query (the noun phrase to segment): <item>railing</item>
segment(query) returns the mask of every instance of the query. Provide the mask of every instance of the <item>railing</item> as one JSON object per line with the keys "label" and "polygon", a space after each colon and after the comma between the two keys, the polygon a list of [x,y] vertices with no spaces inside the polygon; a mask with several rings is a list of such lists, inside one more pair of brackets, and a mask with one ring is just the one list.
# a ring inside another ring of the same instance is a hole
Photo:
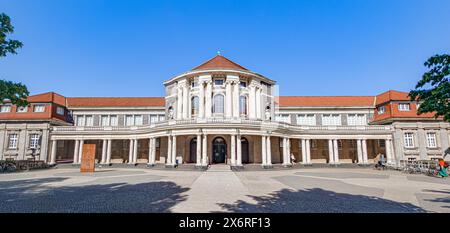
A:
{"label": "railing", "polygon": [[98,131],[130,131],[162,128],[168,126],[185,126],[207,124],[217,124],[248,125],[275,128],[283,128],[301,131],[372,131],[379,132],[388,131],[392,128],[390,126],[378,125],[347,126],[319,126],[297,125],[290,124],[285,122],[267,121],[247,119],[238,119],[216,118],[209,118],[205,119],[188,119],[163,121],[152,123],[148,125],[134,126],[63,126],[53,127],[53,132],[68,132],[87,131],[91,132]]}

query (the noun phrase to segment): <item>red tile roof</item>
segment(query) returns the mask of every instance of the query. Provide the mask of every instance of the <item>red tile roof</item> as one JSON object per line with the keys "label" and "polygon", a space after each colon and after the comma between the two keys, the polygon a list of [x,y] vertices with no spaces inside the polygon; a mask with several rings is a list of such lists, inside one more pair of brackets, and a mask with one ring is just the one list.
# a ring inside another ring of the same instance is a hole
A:
{"label": "red tile roof", "polygon": [[52,92],[49,92],[40,94],[34,95],[32,95],[27,98],[27,101],[31,103],[51,103],[51,102],[55,103],[59,105],[66,106],[66,98],[63,96],[59,94]]}
{"label": "red tile roof", "polygon": [[249,70],[236,63],[220,55],[216,55],[216,56],[200,65],[192,69],[193,71],[197,70],[201,70],[220,69],[228,69],[243,70],[247,71]]}
{"label": "red tile roof", "polygon": [[68,100],[68,106],[71,107],[165,107],[165,98],[161,97],[69,97]]}
{"label": "red tile roof", "polygon": [[408,96],[409,93],[405,92],[403,92],[392,90],[390,90],[376,96],[377,100],[376,101],[376,105],[382,104],[391,101],[410,101],[410,99]]}
{"label": "red tile roof", "polygon": [[362,106],[373,107],[375,98],[374,96],[279,96],[279,106],[284,107],[303,107],[301,106],[310,107],[330,107],[334,106],[338,107],[341,106],[345,107],[352,106]]}

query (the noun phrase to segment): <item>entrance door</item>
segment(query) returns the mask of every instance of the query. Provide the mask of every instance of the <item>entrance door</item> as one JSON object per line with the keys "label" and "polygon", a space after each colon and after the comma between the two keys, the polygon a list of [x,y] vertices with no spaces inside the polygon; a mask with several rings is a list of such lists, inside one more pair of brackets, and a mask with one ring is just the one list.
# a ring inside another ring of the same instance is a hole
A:
{"label": "entrance door", "polygon": [[220,138],[215,138],[213,141],[213,154],[212,159],[213,163],[225,163],[226,155],[226,144],[224,139],[219,137]]}
{"label": "entrance door", "polygon": [[195,163],[196,162],[197,150],[197,140],[198,139],[194,138],[190,141],[190,161],[191,163]]}
{"label": "entrance door", "polygon": [[249,163],[249,144],[247,139],[245,138],[241,138],[241,153],[242,163]]}

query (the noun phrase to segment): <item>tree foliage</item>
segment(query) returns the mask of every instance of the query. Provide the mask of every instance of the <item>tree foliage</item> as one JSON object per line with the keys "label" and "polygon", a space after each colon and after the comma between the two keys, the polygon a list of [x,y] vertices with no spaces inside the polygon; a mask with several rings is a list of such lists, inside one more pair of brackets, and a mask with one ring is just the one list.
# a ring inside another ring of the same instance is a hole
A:
{"label": "tree foliage", "polygon": [[449,104],[450,96],[450,55],[446,54],[441,55],[436,55],[428,59],[424,64],[429,70],[423,74],[422,79],[417,84],[414,90],[409,91],[410,100],[416,100],[421,103],[418,112],[419,114],[432,112],[435,113],[435,117],[444,117],[444,120],[450,121],[450,102]]}
{"label": "tree foliage", "polygon": [[[5,57],[9,54],[17,54],[17,50],[23,46],[22,41],[14,40],[7,38],[8,34],[13,34],[14,30],[10,17],[3,13],[0,13],[0,57]],[[0,104],[6,100],[10,100],[14,104],[21,106],[25,106],[28,104],[26,100],[29,94],[26,86],[19,82],[17,83],[5,80],[0,80]]]}

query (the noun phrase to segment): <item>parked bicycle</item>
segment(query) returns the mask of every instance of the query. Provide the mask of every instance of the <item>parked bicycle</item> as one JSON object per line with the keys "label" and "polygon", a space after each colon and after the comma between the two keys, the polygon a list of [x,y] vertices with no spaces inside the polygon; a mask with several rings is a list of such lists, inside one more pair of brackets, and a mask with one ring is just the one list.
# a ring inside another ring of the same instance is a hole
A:
{"label": "parked bicycle", "polygon": [[0,172],[14,172],[18,169],[17,168],[13,161],[0,161]]}

